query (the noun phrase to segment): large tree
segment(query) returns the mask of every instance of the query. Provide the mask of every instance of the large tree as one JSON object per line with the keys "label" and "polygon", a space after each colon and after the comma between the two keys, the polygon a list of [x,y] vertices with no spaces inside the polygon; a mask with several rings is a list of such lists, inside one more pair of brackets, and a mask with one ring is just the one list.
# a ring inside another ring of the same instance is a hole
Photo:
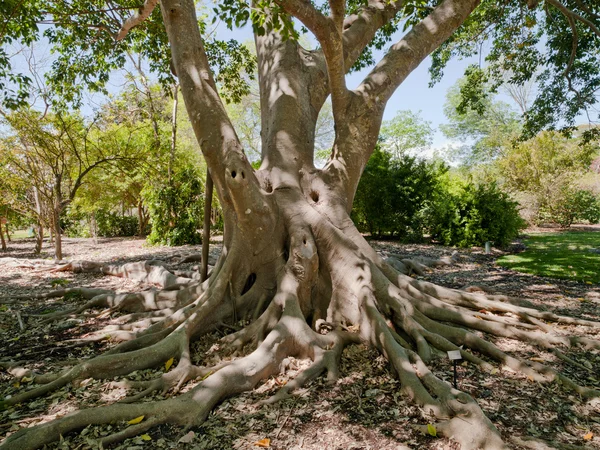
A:
{"label": "large tree", "polygon": [[[429,54],[438,50],[434,68],[438,76],[445,61],[456,52],[470,53],[480,37],[496,39],[495,51],[509,53],[515,72],[523,78],[532,73],[536,62],[545,62],[545,101],[529,112],[536,125],[547,124],[560,109],[543,109],[563,99],[566,115],[593,102],[600,78],[596,58],[593,65],[587,52],[600,48],[600,4],[583,0],[510,1],[478,0],[386,1],[313,3],[305,0],[282,0],[248,3],[235,1],[221,2],[221,13],[229,24],[254,20],[261,108],[261,167],[253,170],[220,98],[193,0],[162,0],[158,17],[158,0],[147,0],[137,13],[115,30],[121,10],[105,18],[94,1],[84,15],[68,9],[86,4],[80,1],[52,16],[60,31],[51,36],[61,42],[84,42],[90,27],[95,26],[95,44],[105,30],[119,40],[115,46],[161,44],[161,39],[144,39],[142,33],[166,28],[170,51],[155,46],[148,50],[158,60],[171,58],[191,122],[223,208],[225,231],[221,256],[206,282],[179,285],[181,289],[92,300],[92,304],[148,311],[154,321],[163,314],[164,319],[141,331],[111,332],[112,338],[126,340],[107,353],[85,361],[54,376],[35,377],[34,381],[47,383],[5,400],[6,405],[15,405],[77,380],[121,376],[177,358],[177,367],[153,381],[133,383],[143,390],[128,402],[75,412],[63,418],[16,432],[3,442],[1,449],[35,448],[83,426],[144,416],[144,420],[102,440],[104,445],[132,436],[163,422],[199,425],[222,399],[252,388],[261,380],[280,371],[287,356],[312,359],[312,365],[274,395],[276,401],[325,371],[329,380],[338,377],[338,361],[345,345],[363,341],[382,351],[401,381],[403,393],[437,419],[437,433],[453,437],[466,449],[507,449],[499,433],[471,396],[450,386],[432,373],[427,365],[436,351],[459,351],[464,359],[484,370],[492,370],[494,360],[539,381],[557,380],[583,397],[599,396],[599,391],[582,387],[551,367],[507,354],[484,336],[502,336],[524,341],[565,357],[559,347],[582,345],[600,349],[600,342],[560,335],[542,321],[598,327],[596,322],[544,313],[517,299],[451,290],[412,278],[392,268],[366,243],[349,216],[358,182],[377,141],[385,105],[399,85]],[[215,367],[199,367],[191,363],[190,342],[226,319],[251,317],[249,325],[223,339],[229,346],[252,350]],[[329,160],[323,169],[314,168],[315,125],[320,110],[330,94],[335,125],[335,140]],[[389,36],[403,22],[409,31],[391,46],[355,90],[346,87],[346,74],[354,67],[365,67],[374,59],[373,47],[383,48]],[[199,377],[203,380],[186,393],[161,401],[135,403],[153,390],[176,388]],[[295,39],[293,16],[317,38],[320,48],[308,52]],[[549,58],[542,57],[534,38],[548,32]],[[127,325],[132,331],[145,322]],[[96,73],[86,69],[88,81]],[[565,82],[551,84],[553,76]],[[478,314],[485,309],[498,315]]]}

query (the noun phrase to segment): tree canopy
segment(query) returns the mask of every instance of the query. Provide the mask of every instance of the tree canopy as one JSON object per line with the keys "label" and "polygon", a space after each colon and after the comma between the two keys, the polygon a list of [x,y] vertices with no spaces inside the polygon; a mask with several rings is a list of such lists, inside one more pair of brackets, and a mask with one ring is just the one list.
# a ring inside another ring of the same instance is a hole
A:
{"label": "tree canopy", "polygon": [[[454,351],[480,371],[494,372],[496,363],[537,382],[555,382],[575,393],[568,401],[600,397],[598,388],[579,385],[587,378],[572,378],[546,363],[534,361],[504,345],[505,339],[536,346],[580,370],[582,366],[564,353],[578,348],[600,350],[600,341],[555,330],[558,323],[598,329],[597,317],[575,318],[540,310],[522,299],[443,287],[410,276],[429,265],[452,264],[452,259],[386,260],[369,245],[349,216],[363,171],[377,146],[386,103],[410,73],[431,54],[433,81],[440,77],[451,58],[479,54],[483,42],[490,44],[489,70],[471,69],[463,104],[479,112],[485,103],[483,86],[511,73],[510,82],[518,83],[538,77],[537,99],[526,111],[525,133],[572,123],[578,113],[596,104],[599,83],[600,3],[589,0],[412,0],[391,2],[386,0],[313,2],[302,0],[247,1],[229,0],[218,3],[212,13],[230,27],[251,23],[254,33],[260,106],[261,167],[255,168],[249,160],[224,104],[242,94],[246,78],[236,76],[243,67],[249,78],[254,62],[236,42],[221,46],[207,30],[209,19],[193,0],[146,0],[142,6],[131,1],[67,1],[4,2],[2,44],[28,45],[45,35],[58,55],[48,79],[60,107],[79,100],[80,88],[103,89],[112,70],[124,66],[129,53],[143,56],[165,87],[172,90],[176,76],[192,127],[223,210],[224,233],[221,255],[205,281],[151,261],[122,266],[71,261],[59,270],[94,271],[160,281],[161,289],[125,294],[81,288],[77,292],[90,300],[76,311],[100,306],[110,308],[110,313],[135,312],[124,316],[117,332],[99,329],[98,334],[119,342],[106,353],[80,362],[51,376],[34,376],[35,386],[3,400],[1,405],[9,408],[87,378],[108,379],[152,367],[162,368],[155,379],[129,385],[143,390],[121,402],[86,410],[10,434],[0,448],[38,448],[70,431],[91,425],[127,421],[131,426],[102,438],[101,445],[109,445],[166,422],[195,427],[203,423],[215,406],[224,399],[250,389],[284,369],[290,357],[309,360],[307,367],[272,396],[278,401],[321,374],[336,380],[343,348],[354,343],[367,343],[387,358],[407,398],[421,406],[430,433],[452,437],[464,449],[504,450],[512,436],[502,435],[472,396],[449,385],[431,363],[441,352]],[[465,190],[456,203],[477,205],[472,215],[451,220],[458,227],[480,227],[490,212],[506,209],[513,204],[493,189]],[[27,80],[8,60],[8,47],[3,45],[1,65],[5,107],[18,105],[26,99]],[[325,167],[315,167],[319,114],[330,97],[335,136]],[[217,328],[226,332],[222,349],[229,353],[215,365],[191,342]],[[138,402],[156,390],[175,391],[188,382],[191,388],[171,398]],[[345,75],[360,67],[368,73],[355,89],[348,88]],[[315,37],[319,47],[307,50],[297,38],[304,29]],[[71,314],[67,310],[51,317],[57,319]]]}

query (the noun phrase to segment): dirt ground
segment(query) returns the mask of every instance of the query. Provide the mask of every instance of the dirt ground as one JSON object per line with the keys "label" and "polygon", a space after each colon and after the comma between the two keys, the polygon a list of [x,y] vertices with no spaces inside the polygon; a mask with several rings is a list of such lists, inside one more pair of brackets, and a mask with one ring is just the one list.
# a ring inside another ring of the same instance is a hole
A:
{"label": "dirt ground", "polygon": [[[294,397],[275,405],[265,406],[260,404],[302,369],[307,362],[292,360],[286,373],[267,380],[255,390],[225,401],[210,416],[203,426],[189,429],[166,425],[152,429],[145,435],[130,439],[113,448],[126,449],[255,449],[259,448],[320,450],[373,449],[458,449],[453,440],[421,434],[416,427],[433,421],[424,412],[401,395],[398,381],[394,379],[384,358],[365,346],[353,346],[345,350],[342,362],[341,378],[333,385],[327,385],[322,378],[311,383]],[[465,363],[458,368],[458,387],[475,397],[511,448],[600,449],[600,400],[584,401],[558,384],[539,384],[503,366],[490,374]],[[0,361],[19,361],[41,372],[59,370],[75,359],[88,358],[113,345],[109,339],[93,343],[82,343],[79,338],[110,323],[111,317],[97,318],[98,312],[50,324],[40,324],[40,315],[66,308],[82,300],[71,299],[0,301]],[[600,287],[521,274],[496,266],[494,262],[501,252],[485,255],[480,249],[460,250],[457,264],[429,272],[424,278],[448,287],[459,288],[476,285],[501,293],[524,297],[544,308],[563,314],[600,321]],[[15,259],[32,259],[33,241],[22,240],[9,244],[9,251],[0,255],[0,297],[48,292],[58,287],[100,287],[121,292],[141,291],[152,287],[134,281],[96,274],[53,273],[15,266]],[[124,390],[113,386],[112,380],[90,380],[78,386],[68,386],[45,397],[0,412],[0,439],[20,428],[56,418],[73,410],[115,402],[125,395]],[[168,247],[147,247],[143,240],[112,238],[94,242],[90,239],[65,239],[63,246],[66,259],[120,262],[159,259],[169,261],[186,254],[200,252],[200,246]],[[588,370],[566,365],[551,354],[509,339],[494,339],[495,343],[512,355],[549,363],[583,385],[600,389],[600,354],[573,348],[568,355]],[[109,426],[91,426],[63,437],[63,441],[47,447],[55,449],[77,449],[98,448],[94,439],[114,432],[128,424],[116,423]],[[455,249],[428,245],[406,245],[380,241],[372,243],[381,254],[436,256],[450,255]],[[215,332],[195,343],[196,363],[230,357],[219,352],[218,340],[224,333]],[[16,380],[0,370],[0,398],[31,387],[27,379]],[[432,363],[433,373],[451,383],[453,366],[447,358],[441,357]],[[585,335],[600,340],[600,329],[560,326],[558,333]],[[165,367],[135,372],[134,379],[148,379],[164,372]],[[51,250],[47,242],[42,257],[51,257]],[[217,256],[220,245],[215,242],[210,253]],[[24,329],[20,327],[18,316],[22,318]],[[148,399],[160,399],[159,394]]]}

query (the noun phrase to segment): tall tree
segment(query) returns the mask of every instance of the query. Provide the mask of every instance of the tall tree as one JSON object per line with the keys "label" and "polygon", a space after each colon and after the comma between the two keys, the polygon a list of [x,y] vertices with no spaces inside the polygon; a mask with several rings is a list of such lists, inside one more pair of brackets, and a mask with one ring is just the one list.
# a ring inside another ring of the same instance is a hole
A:
{"label": "tall tree", "polygon": [[[581,0],[535,2],[479,0],[330,2],[324,4],[298,0],[262,2],[225,1],[218,6],[227,24],[240,24],[253,19],[257,53],[261,111],[261,169],[253,170],[222,103],[193,0],[160,0],[149,0],[116,31],[114,21],[105,19],[92,1],[84,17],[60,3],[61,16],[78,25],[67,29],[86,43],[89,24],[95,24],[120,39],[114,51],[151,31],[158,37],[163,23],[170,46],[149,47],[166,66],[171,58],[189,116],[223,208],[225,228],[222,256],[206,282],[157,294],[165,318],[110,351],[59,374],[51,383],[4,400],[12,406],[71,382],[89,377],[109,378],[178,359],[178,366],[155,381],[138,384],[146,388],[135,400],[156,389],[168,389],[200,376],[204,380],[182,395],[162,401],[113,405],[74,412],[70,416],[17,432],[4,441],[1,448],[35,448],[89,423],[106,423],[143,416],[144,421],[104,438],[104,445],[134,435],[159,423],[200,424],[220,400],[255,386],[260,380],[278,372],[287,356],[311,358],[312,365],[277,393],[275,401],[325,371],[331,380],[338,376],[338,361],[345,345],[363,341],[382,351],[401,380],[403,393],[437,419],[436,433],[454,437],[464,449],[505,449],[502,437],[471,396],[454,389],[427,368],[435,349],[457,351],[468,361],[489,371],[492,366],[480,358],[480,353],[538,381],[557,380],[584,397],[598,396],[598,391],[582,387],[549,366],[508,355],[473,330],[519,340],[551,350],[560,345],[584,344],[598,349],[598,341],[583,341],[552,333],[540,320],[598,326],[595,322],[561,317],[518,304],[511,300],[442,288],[397,272],[376,254],[348,217],[361,174],[376,145],[385,105],[395,90],[426,57],[440,48],[434,63],[438,75],[450,55],[470,51],[484,31],[515,61],[535,63],[536,42],[520,41],[532,33],[546,34],[551,58],[542,58],[550,78],[566,79],[578,91],[557,114],[590,104],[595,99],[587,95],[600,84],[600,69],[587,53],[600,47],[600,4]],[[208,369],[192,365],[189,342],[225,320],[259,312],[251,324],[224,339],[225,343],[237,348],[250,345],[252,353]],[[330,94],[335,125],[335,138],[329,162],[320,170],[314,167],[315,126],[320,109]],[[347,88],[345,74],[354,67],[365,67],[373,61],[372,47],[382,48],[401,22],[409,31],[390,47],[355,90]],[[558,116],[542,112],[568,88],[565,80],[556,93],[554,82],[541,87],[547,101],[529,111],[538,127]],[[299,20],[318,40],[320,47],[310,52],[297,43],[293,17]],[[483,309],[512,314],[489,317],[476,314]],[[540,330],[518,327],[521,320],[541,326]],[[526,77],[529,66],[522,65],[519,75]],[[102,38],[96,31],[92,48]]]}
{"label": "tall tree", "polygon": [[472,80],[468,76],[461,79],[448,90],[444,107],[444,111],[449,123],[439,126],[446,137],[463,143],[452,149],[450,156],[451,158],[469,166],[482,163],[488,163],[501,156],[508,147],[522,134],[522,119],[507,103],[495,99],[489,86],[485,86],[477,93],[482,96],[477,100],[477,104],[464,102],[468,93],[464,92],[465,88],[473,86]]}
{"label": "tall tree", "polygon": [[388,121],[383,122],[380,132],[380,144],[383,150],[391,154],[397,159],[409,152],[417,153],[425,149],[433,143],[433,129],[430,122],[426,121],[421,118],[420,114],[409,110],[401,110],[396,113],[394,118]]}
{"label": "tall tree", "polygon": [[[21,184],[29,186],[28,190],[29,208],[35,215],[40,229],[42,224],[47,223],[54,232],[55,259],[62,260],[62,246],[60,216],[67,206],[72,203],[86,176],[97,167],[125,157],[119,151],[103,142],[101,138],[92,141],[90,134],[94,128],[94,122],[87,124],[79,116],[62,113],[43,117],[34,110],[22,109],[14,113],[3,116],[13,132],[6,140],[5,146],[9,148],[9,163],[16,175],[22,179]],[[44,234],[40,230],[38,240]]]}

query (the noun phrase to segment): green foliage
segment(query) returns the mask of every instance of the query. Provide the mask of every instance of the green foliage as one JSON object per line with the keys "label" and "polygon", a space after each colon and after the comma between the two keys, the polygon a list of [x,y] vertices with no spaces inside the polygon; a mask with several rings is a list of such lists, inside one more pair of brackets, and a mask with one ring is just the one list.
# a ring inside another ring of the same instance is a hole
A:
{"label": "green foliage", "polygon": [[482,246],[488,240],[499,246],[505,246],[511,242],[525,225],[519,214],[517,203],[511,200],[507,194],[498,189],[495,183],[484,185],[476,185],[471,182],[462,182],[449,179],[425,213],[427,227],[432,237],[445,245],[468,247],[476,245]]}
{"label": "green foliage", "polygon": [[[140,56],[164,90],[170,93],[174,80],[170,68],[171,54],[160,8],[155,8],[148,19],[130,30],[122,40],[114,41],[121,25],[141,6],[137,0],[119,0],[107,3],[94,0],[78,0],[74,2],[58,2],[51,0],[33,0],[29,1],[7,0],[0,7],[0,17],[2,24],[0,35],[0,89],[3,107],[12,108],[21,106],[28,100],[33,90],[31,77],[11,65],[8,46],[26,46],[44,39],[48,41],[55,58],[46,77],[51,95],[49,100],[57,106],[80,105],[84,90],[106,93],[107,81],[115,71],[123,69],[129,60],[128,55]],[[245,47],[234,41],[221,41],[208,35],[205,43],[210,62],[220,87],[226,98],[235,100],[248,91],[247,78],[239,76],[240,70],[253,75],[255,67],[255,59]],[[53,18],[51,27],[40,28],[38,24],[49,18]],[[201,19],[199,26],[204,29],[205,25]]]}
{"label": "green foliage", "polygon": [[478,66],[472,65],[465,70],[464,82],[460,83],[460,101],[456,107],[456,113],[464,116],[470,109],[480,115],[484,114],[490,102],[490,92],[487,86],[489,79],[486,72]]}
{"label": "green foliage", "polygon": [[568,227],[574,223],[586,221],[593,224],[600,222],[600,199],[589,190],[574,189],[567,187],[563,187],[551,201],[544,202],[537,213],[537,223],[556,223],[563,227]]}
{"label": "green foliage", "polygon": [[202,226],[203,210],[203,188],[199,170],[191,165],[175,174],[171,184],[163,184],[156,186],[147,186],[142,194],[149,207],[152,226],[152,231],[148,238],[148,242],[152,244],[174,245],[197,244],[201,242],[201,235],[200,230]]}
{"label": "green foliage", "polygon": [[533,233],[524,240],[526,251],[517,254],[504,256],[496,260],[498,264],[518,271],[538,275],[581,281],[591,284],[600,284],[600,253],[598,232],[592,232],[570,231],[571,232],[545,233]]}
{"label": "green foliage", "polygon": [[385,233],[396,234],[406,238],[421,239],[423,225],[420,212],[432,197],[437,188],[439,176],[447,170],[445,166],[437,163],[424,161],[411,156],[405,155],[398,159],[394,159],[391,154],[377,148],[369,160],[359,184],[355,198],[352,213],[353,220],[361,231],[367,231],[374,235],[381,235]]}
{"label": "green foliage", "polygon": [[138,233],[139,222],[137,216],[125,216],[108,210],[100,209],[95,215],[97,230],[97,235],[101,237],[110,237],[133,236]]}
{"label": "green foliage", "polygon": [[542,1],[530,2],[519,0],[509,0],[502,2],[495,0],[482,0],[480,5],[451,37],[434,52],[431,72],[434,83],[442,77],[445,66],[452,58],[481,56],[482,45],[489,45],[490,50],[485,57],[490,81],[493,89],[506,82],[505,74],[510,73],[509,84],[520,85],[535,79],[538,85],[537,97],[525,115],[524,132],[527,138],[546,128],[565,125],[572,126],[580,111],[598,103],[597,91],[600,87],[600,66],[597,62],[600,45],[600,37],[592,27],[598,28],[598,18],[600,14],[600,2],[586,2],[572,1],[562,2],[574,15]]}
{"label": "green foliage", "polygon": [[392,154],[395,158],[399,158],[403,155],[410,151],[419,151],[431,145],[434,132],[430,122],[423,120],[420,114],[407,110],[399,110],[393,119],[383,122],[380,132],[380,144],[382,149]]}
{"label": "green foliage", "polygon": [[81,210],[70,210],[61,218],[61,226],[66,235],[70,237],[92,237],[95,231],[97,237],[125,237],[137,235],[139,231],[139,219],[135,216],[128,216],[103,208],[98,208],[91,213],[82,213]]}
{"label": "green foliage", "polygon": [[[521,124],[519,115],[506,103],[494,100],[489,88],[485,83],[480,70],[472,69],[471,76],[464,77],[448,90],[444,107],[444,112],[449,122],[440,127],[446,137],[463,142],[461,146],[452,150],[450,158],[469,166],[488,162],[503,155],[505,150],[521,134]],[[477,82],[470,79],[475,78]]]}
{"label": "green foliage", "polygon": [[60,222],[60,226],[64,234],[69,237],[83,237],[87,238],[92,236],[89,224],[82,213],[76,212],[70,207],[61,217]]}
{"label": "green foliage", "polygon": [[594,219],[593,195],[577,187],[577,183],[588,169],[592,159],[598,150],[597,146],[567,138],[556,132],[543,132],[528,141],[519,144],[508,149],[503,157],[496,162],[503,175],[505,186],[510,190],[527,194],[532,200],[523,205],[530,208],[533,220],[537,223],[556,223],[562,226],[570,226],[574,221]]}

